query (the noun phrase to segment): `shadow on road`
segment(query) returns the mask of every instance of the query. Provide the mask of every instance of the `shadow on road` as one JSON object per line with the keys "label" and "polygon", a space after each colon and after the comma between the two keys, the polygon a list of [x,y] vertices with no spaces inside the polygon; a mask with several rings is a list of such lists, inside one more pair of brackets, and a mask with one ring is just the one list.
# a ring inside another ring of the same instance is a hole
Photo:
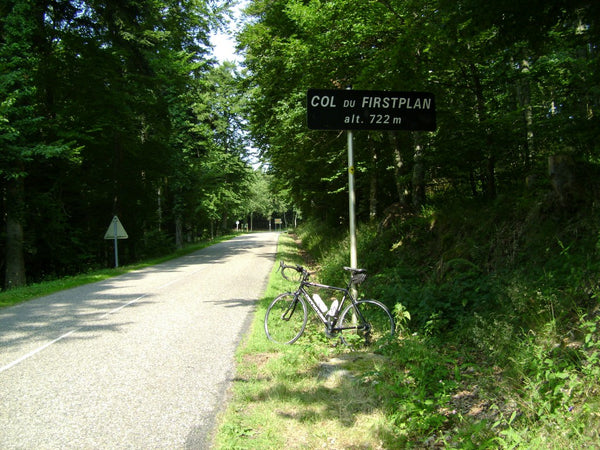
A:
{"label": "shadow on road", "polygon": [[[85,331],[69,338],[91,339],[101,331],[117,331],[129,323],[103,320],[121,308],[140,308],[153,303],[154,292],[163,288],[178,279],[177,274],[183,277],[198,270],[204,265],[222,264],[238,255],[249,252],[260,258],[274,259],[274,252],[263,251],[264,242],[259,234],[247,234],[211,246],[188,255],[156,265],[94,283],[59,292],[10,307],[0,309],[0,368],[5,362],[1,357],[10,347],[36,342],[51,341],[71,330],[81,329]],[[244,299],[234,299],[216,302],[232,307],[248,304],[252,300]]]}

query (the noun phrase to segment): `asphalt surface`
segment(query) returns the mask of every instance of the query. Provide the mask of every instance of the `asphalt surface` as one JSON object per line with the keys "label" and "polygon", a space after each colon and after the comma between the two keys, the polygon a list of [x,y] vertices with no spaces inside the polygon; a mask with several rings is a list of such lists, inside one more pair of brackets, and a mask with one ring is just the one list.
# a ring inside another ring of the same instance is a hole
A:
{"label": "asphalt surface", "polygon": [[124,448],[147,449],[210,448],[217,415],[223,408],[235,370],[234,352],[249,325],[256,301],[264,291],[276,254],[277,233],[261,233],[241,236],[175,260],[93,284],[80,287],[0,310],[0,449],[119,449]]}

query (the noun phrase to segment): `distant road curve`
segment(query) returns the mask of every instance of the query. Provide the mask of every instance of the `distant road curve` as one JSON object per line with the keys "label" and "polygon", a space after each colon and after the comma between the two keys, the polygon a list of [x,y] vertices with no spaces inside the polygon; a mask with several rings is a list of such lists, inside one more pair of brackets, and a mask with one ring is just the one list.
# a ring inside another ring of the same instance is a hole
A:
{"label": "distant road curve", "polygon": [[249,324],[256,301],[263,293],[275,259],[278,233],[257,233],[237,237],[172,261],[0,310],[0,449],[109,449],[124,448],[147,449],[206,448],[210,446],[216,415],[222,407],[234,373],[234,352]]}

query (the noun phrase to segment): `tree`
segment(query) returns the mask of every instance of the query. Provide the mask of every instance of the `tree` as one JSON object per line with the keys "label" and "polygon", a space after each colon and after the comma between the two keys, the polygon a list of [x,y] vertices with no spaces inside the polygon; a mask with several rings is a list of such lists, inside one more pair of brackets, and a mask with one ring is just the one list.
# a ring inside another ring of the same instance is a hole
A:
{"label": "tree", "polygon": [[51,63],[53,49],[49,48],[50,39],[45,29],[44,14],[48,6],[46,2],[9,2],[4,4],[0,21],[0,62],[4,69],[0,77],[0,139],[2,147],[0,154],[0,174],[4,192],[6,220],[6,253],[5,288],[19,287],[25,284],[24,230],[26,214],[25,193],[27,175],[36,159],[49,159],[68,155],[72,149],[71,145],[62,142],[59,122],[53,114],[52,89],[46,78],[45,66]]}

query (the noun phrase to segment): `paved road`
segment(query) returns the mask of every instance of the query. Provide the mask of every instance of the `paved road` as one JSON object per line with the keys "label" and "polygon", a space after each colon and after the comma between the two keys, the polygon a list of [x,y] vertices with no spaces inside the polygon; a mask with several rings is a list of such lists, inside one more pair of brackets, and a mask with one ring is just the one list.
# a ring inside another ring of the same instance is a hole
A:
{"label": "paved road", "polygon": [[131,448],[209,448],[216,415],[222,407],[234,372],[233,353],[249,323],[256,301],[263,292],[275,258],[277,233],[264,233],[241,236],[175,260],[104,281],[59,293],[10,308],[0,309],[0,449]]}

